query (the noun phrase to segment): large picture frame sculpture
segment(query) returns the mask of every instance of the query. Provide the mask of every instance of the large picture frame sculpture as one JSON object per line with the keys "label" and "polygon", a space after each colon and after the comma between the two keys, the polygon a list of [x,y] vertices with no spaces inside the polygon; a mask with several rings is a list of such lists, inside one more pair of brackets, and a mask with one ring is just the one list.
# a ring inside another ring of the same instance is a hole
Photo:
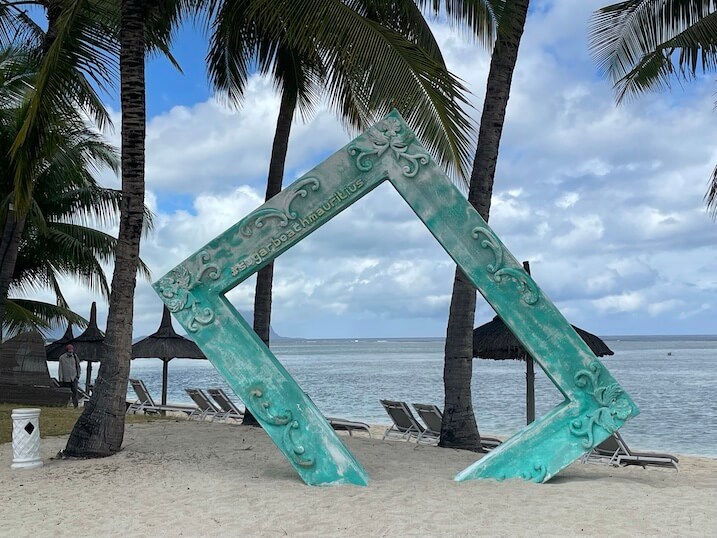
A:
{"label": "large picture frame sculpture", "polygon": [[367,472],[338,438],[326,419],[225,297],[226,293],[385,181],[389,181],[508,326],[564,396],[566,400],[456,476],[456,481],[477,478],[520,478],[543,483],[617,430],[628,418],[638,414],[637,407],[489,227],[420,144],[398,113],[394,112],[196,252],[153,285],[162,300],[249,409],[305,482],[312,485],[346,483],[367,485]]}

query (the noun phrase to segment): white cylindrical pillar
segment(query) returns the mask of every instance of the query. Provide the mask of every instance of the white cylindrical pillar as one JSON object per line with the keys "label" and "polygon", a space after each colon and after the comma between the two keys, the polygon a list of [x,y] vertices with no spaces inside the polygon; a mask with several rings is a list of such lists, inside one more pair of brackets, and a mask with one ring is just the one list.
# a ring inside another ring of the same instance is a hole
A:
{"label": "white cylindrical pillar", "polygon": [[29,469],[39,467],[43,465],[40,455],[40,432],[39,423],[40,409],[36,408],[31,408],[27,409],[14,409],[11,415],[13,422],[13,433],[12,437],[13,455],[12,469]]}

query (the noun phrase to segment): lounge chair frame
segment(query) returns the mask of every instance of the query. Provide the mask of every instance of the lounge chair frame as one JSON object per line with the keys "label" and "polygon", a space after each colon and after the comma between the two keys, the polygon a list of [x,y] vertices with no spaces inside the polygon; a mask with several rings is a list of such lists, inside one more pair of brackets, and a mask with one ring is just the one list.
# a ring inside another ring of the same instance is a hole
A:
{"label": "lounge chair frame", "polygon": [[225,392],[222,388],[211,388],[207,390],[208,395],[212,397],[215,402],[217,403],[223,414],[223,418],[230,418],[240,420],[244,418],[244,412],[239,409],[239,408]]}
{"label": "lounge chair frame", "polygon": [[185,388],[185,391],[189,397],[193,400],[197,407],[196,411],[189,415],[189,419],[204,420],[208,418],[221,420],[227,416],[225,412],[214,404],[203,390],[198,388]]}
{"label": "lounge chair frame", "polygon": [[438,444],[440,437],[442,417],[442,413],[438,407],[432,404],[425,404],[416,403],[412,404],[418,415],[425,425],[426,426],[425,430],[417,440],[418,443]]}
{"label": "lounge chair frame", "polygon": [[648,466],[671,467],[679,471],[679,460],[676,456],[664,453],[646,452],[640,452],[631,450],[620,433],[616,431],[604,441],[595,447],[582,458],[582,463],[606,463],[615,466],[639,465],[645,468]]}
{"label": "lounge chair frame", "polygon": [[134,379],[130,378],[129,381],[131,386],[138,398],[135,402],[129,403],[125,413],[137,413],[142,412],[148,414],[164,413],[168,411],[173,412],[183,412],[190,416],[195,413],[196,408],[192,406],[174,405],[159,405],[155,403],[150,393],[142,379]]}
{"label": "lounge chair frame", "polygon": [[348,435],[352,437],[354,432],[366,432],[371,439],[372,435],[369,425],[362,422],[354,421],[333,417],[325,417],[334,431],[344,431],[348,433]]}
{"label": "lounge chair frame", "polygon": [[[423,422],[427,426],[423,435],[419,437],[418,442],[436,444],[439,442],[443,414],[439,407],[433,404],[429,404],[413,403],[412,405]],[[491,450],[500,445],[501,440],[496,438],[481,436],[481,444],[485,450]]]}
{"label": "lounge chair frame", "polygon": [[391,439],[399,439],[409,441],[415,439],[418,441],[424,434],[426,430],[416,419],[406,402],[382,399],[380,402],[392,421],[391,426],[385,430],[382,440]]}

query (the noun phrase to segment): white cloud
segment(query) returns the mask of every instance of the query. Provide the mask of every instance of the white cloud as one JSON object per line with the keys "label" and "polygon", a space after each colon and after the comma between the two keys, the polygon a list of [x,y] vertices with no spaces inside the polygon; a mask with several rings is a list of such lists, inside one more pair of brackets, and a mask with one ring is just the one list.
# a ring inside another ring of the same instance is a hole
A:
{"label": "white cloud", "polygon": [[580,199],[580,194],[576,192],[568,192],[559,198],[555,203],[556,206],[562,209],[567,209],[575,205]]}
{"label": "white cloud", "polygon": [[641,294],[628,292],[618,295],[611,295],[596,300],[592,302],[597,309],[604,312],[633,312],[639,309],[645,305],[645,301]]}
{"label": "white cloud", "polygon": [[[716,224],[705,215],[702,197],[716,160],[717,125],[712,108],[714,85],[711,80],[695,82],[690,99],[667,93],[651,94],[616,108],[609,81],[599,79],[587,50],[587,20],[591,11],[605,2],[554,0],[538,5],[528,19],[508,109],[494,189],[491,224],[517,258],[530,260],[534,278],[571,321],[599,334],[713,333],[717,301]],[[391,188],[383,186],[280,258],[275,271],[274,326],[279,333],[297,336],[407,336],[444,334],[454,268],[449,258]],[[148,203],[157,213],[155,233],[143,242],[142,255],[157,278],[261,203],[278,105],[269,82],[252,77],[244,108],[233,112],[213,100],[175,109],[149,120],[147,155]],[[292,129],[285,185],[344,145],[350,138],[329,112],[321,111],[310,124],[296,123]],[[444,24],[432,23],[449,66],[474,93],[475,117],[480,112],[490,58],[488,53]],[[146,282],[138,283],[135,334],[153,332],[159,320],[160,302]],[[91,296],[77,285],[67,285],[69,302],[80,312],[87,311]],[[250,308],[253,300],[252,282],[246,282],[228,295],[241,308]],[[479,322],[493,316],[479,298]],[[100,303],[100,320],[106,316],[106,304]]]}

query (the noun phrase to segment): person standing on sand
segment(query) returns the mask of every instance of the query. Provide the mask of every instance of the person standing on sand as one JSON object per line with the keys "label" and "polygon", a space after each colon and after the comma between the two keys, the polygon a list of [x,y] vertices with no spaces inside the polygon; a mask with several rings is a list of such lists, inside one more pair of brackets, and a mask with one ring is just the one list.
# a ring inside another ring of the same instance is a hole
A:
{"label": "person standing on sand", "polygon": [[65,353],[60,356],[59,361],[59,370],[58,374],[60,386],[70,388],[72,392],[72,400],[74,408],[78,408],[78,382],[81,371],[79,358],[74,352],[74,347],[67,344]]}

